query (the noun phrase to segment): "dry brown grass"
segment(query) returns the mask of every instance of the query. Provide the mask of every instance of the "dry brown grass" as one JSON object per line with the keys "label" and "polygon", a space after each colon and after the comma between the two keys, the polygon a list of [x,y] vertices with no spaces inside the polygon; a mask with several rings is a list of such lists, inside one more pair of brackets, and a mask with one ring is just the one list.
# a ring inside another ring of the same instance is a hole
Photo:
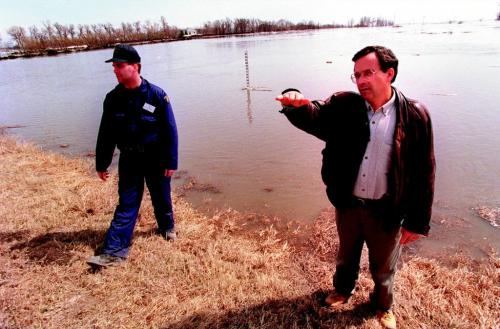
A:
{"label": "dry brown grass", "polygon": [[[101,241],[110,221],[116,200],[116,176],[109,183],[101,183],[95,176],[92,163],[87,159],[72,159],[41,151],[33,146],[17,142],[10,137],[0,136],[0,219],[0,328],[380,328],[366,304],[372,284],[367,272],[365,259],[356,294],[350,303],[340,310],[332,311],[321,307],[321,300],[329,290],[336,246],[335,231],[331,211],[327,211],[318,218],[305,243],[295,243],[300,237],[299,230],[279,224],[279,220],[225,210],[210,218],[198,213],[182,199],[174,196],[175,209],[180,239],[174,243],[167,243],[154,233],[155,222],[149,200],[143,203],[129,259],[123,265],[98,272],[91,272],[85,262]],[[396,315],[400,321],[400,328],[494,328],[499,326],[500,292],[499,259],[492,255],[478,263],[466,257],[455,257],[452,264],[446,267],[431,259],[411,258],[402,264],[396,280]]]}

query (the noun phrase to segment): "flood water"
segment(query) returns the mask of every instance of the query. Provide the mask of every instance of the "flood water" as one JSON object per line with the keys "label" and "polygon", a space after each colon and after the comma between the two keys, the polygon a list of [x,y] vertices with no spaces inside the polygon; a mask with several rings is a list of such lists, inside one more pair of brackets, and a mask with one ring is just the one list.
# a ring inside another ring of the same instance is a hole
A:
{"label": "flood water", "polygon": [[[434,243],[439,247],[453,242],[467,245],[471,242],[489,244],[499,251],[498,229],[479,217],[475,209],[481,205],[496,209],[500,208],[500,100],[498,90],[500,83],[500,22],[485,21],[472,23],[412,25],[395,28],[340,29],[213,39],[205,39],[137,46],[143,60],[142,74],[148,80],[164,88],[171,98],[179,130],[180,144],[180,168],[199,181],[217,187],[222,193],[192,193],[187,196],[197,207],[214,209],[226,207],[278,216],[310,223],[328,203],[320,176],[322,142],[291,126],[281,113],[274,97],[287,87],[299,88],[310,99],[325,99],[334,91],[356,89],[349,77],[353,69],[352,55],[366,45],[381,44],[393,49],[400,61],[399,75],[394,85],[410,97],[420,100],[428,106],[433,120],[437,166],[434,219],[441,227],[434,231]],[[112,49],[59,56],[0,61],[0,125],[19,125],[24,127],[8,130],[48,149],[75,155],[85,155],[94,149],[104,96],[116,83],[110,64],[103,61],[111,57]],[[271,91],[245,91],[246,79],[244,52],[248,51],[250,86],[267,88]]]}

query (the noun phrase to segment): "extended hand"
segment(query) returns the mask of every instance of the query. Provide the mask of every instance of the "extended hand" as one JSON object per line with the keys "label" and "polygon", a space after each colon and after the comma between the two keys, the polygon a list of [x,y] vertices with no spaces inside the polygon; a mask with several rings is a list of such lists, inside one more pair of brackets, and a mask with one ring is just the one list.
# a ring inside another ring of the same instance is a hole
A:
{"label": "extended hand", "polygon": [[310,100],[304,97],[301,93],[295,91],[291,91],[281,95],[277,96],[275,99],[280,102],[282,106],[286,106],[299,107],[306,105],[310,103]]}
{"label": "extended hand", "polygon": [[103,181],[105,181],[109,178],[109,174],[110,175],[108,171],[104,171],[102,172],[98,171],[97,174],[99,178]]}
{"label": "extended hand", "polygon": [[401,233],[400,244],[403,245],[413,242],[417,240],[421,237],[423,236],[423,235],[409,231],[403,228],[401,228]]}
{"label": "extended hand", "polygon": [[171,177],[175,172],[175,170],[169,169],[165,169],[165,171],[164,176],[167,177]]}

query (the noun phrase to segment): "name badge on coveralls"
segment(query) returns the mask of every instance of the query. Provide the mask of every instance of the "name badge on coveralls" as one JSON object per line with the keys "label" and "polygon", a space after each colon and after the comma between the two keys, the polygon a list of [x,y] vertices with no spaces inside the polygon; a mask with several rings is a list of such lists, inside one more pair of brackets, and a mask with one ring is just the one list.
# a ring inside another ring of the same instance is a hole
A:
{"label": "name badge on coveralls", "polygon": [[145,103],[143,107],[143,109],[151,113],[154,113],[155,109],[155,106],[151,105],[152,104]]}

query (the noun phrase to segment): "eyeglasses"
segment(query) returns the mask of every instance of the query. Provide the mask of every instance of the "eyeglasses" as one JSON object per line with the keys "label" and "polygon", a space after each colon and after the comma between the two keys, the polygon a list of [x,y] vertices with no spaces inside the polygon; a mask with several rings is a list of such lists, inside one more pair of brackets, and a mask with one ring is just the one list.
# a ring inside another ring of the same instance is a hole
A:
{"label": "eyeglasses", "polygon": [[357,79],[358,80],[362,77],[369,79],[374,76],[377,71],[373,69],[368,69],[361,72],[358,72],[351,74],[351,79],[353,83],[357,83]]}

